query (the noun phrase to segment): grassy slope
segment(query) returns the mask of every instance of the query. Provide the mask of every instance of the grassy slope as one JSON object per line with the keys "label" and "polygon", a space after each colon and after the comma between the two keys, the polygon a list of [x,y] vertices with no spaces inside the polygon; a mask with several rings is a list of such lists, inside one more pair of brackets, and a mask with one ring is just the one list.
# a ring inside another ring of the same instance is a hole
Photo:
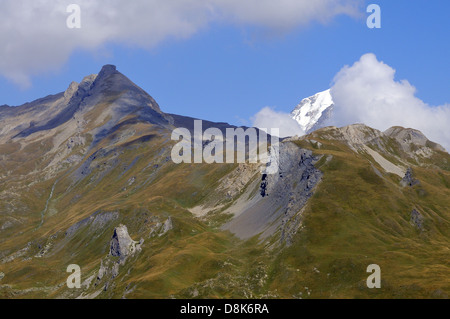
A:
{"label": "grassy slope", "polygon": [[[114,166],[113,152],[91,164],[95,169],[67,192],[72,182],[69,173],[57,183],[50,207],[54,214],[46,217],[42,228],[35,229],[54,180],[36,183],[22,198],[29,210],[34,212],[28,223],[2,233],[2,251],[15,252],[32,242],[25,256],[0,266],[6,275],[1,284],[0,297],[55,297],[68,292],[63,286],[68,275],[65,271],[68,264],[77,263],[82,267],[83,280],[97,272],[101,259],[107,255],[113,229],[119,223],[125,223],[133,240],[145,239],[143,251],[123,266],[112,287],[98,297],[120,298],[128,287],[130,291],[127,297],[147,298],[188,297],[317,297],[321,298],[396,297],[439,297],[449,293],[449,234],[450,175],[447,169],[415,167],[415,174],[422,184],[413,188],[400,188],[398,177],[391,175],[377,176],[364,154],[356,154],[341,142],[320,140],[324,147],[316,150],[310,143],[300,142],[301,146],[313,149],[316,154],[333,155],[331,161],[322,160],[318,164],[325,175],[304,214],[303,228],[297,235],[293,245],[280,251],[267,249],[255,239],[244,242],[193,217],[186,209],[195,206],[210,194],[220,179],[233,169],[234,165],[176,165],[165,161],[160,151],[168,145],[164,138],[155,138],[146,143],[127,141],[115,146],[119,164]],[[71,225],[99,211],[119,211],[120,219],[95,232],[83,228],[71,239],[66,238],[64,233]],[[380,264],[382,272],[382,290],[368,290],[365,284],[367,266],[373,263]],[[156,217],[162,222],[171,215],[175,228],[164,236],[148,237]],[[410,222],[410,211],[415,207],[425,216],[425,231],[419,231]],[[47,256],[23,260],[34,255],[50,241],[53,247]],[[104,280],[88,291],[93,292],[103,288]],[[142,127],[142,136],[152,133]],[[130,187],[129,182],[134,176],[136,181]],[[98,146],[108,147],[108,141]],[[39,288],[26,291],[30,287]]]}
{"label": "grassy slope", "polygon": [[[271,274],[272,287],[277,287],[286,298],[302,292],[303,297],[307,296],[321,298],[362,298],[373,297],[384,298],[407,297],[439,297],[448,296],[450,289],[449,239],[450,235],[450,190],[447,183],[450,172],[436,168],[415,168],[416,177],[422,182],[413,188],[402,188],[399,184],[399,178],[394,175],[385,175],[383,179],[377,175],[363,155],[358,155],[339,142],[320,140],[324,145],[320,151],[316,149],[314,153],[332,155],[333,159],[327,163],[322,162],[320,169],[324,172],[324,179],[312,199],[305,214],[303,230],[297,234],[296,242],[292,247],[285,249],[274,264]],[[372,263],[380,265],[382,273],[382,289],[367,289],[366,284],[367,276],[366,267]],[[410,213],[416,207],[424,216],[425,231],[421,231],[415,228],[410,221]],[[311,147],[308,143],[302,142],[304,147]]]}
{"label": "grassy slope", "polygon": [[[117,287],[109,290],[103,297],[120,297],[129,284],[138,286],[131,296],[160,298],[179,293],[197,282],[216,277],[219,272],[235,277],[247,268],[247,249],[241,251],[238,247],[248,244],[239,242],[230,234],[219,231],[194,218],[185,208],[194,206],[212,190],[220,178],[232,170],[235,165],[175,165],[160,156],[160,151],[165,145],[164,139],[155,139],[148,143],[125,143],[116,147],[120,164],[101,175],[102,166],[109,167],[112,158],[100,158],[90,165],[97,168],[67,191],[68,187],[72,185],[71,174],[61,173],[65,177],[57,183],[54,195],[49,206],[58,213],[52,216],[46,216],[44,225],[35,231],[39,218],[32,219],[30,225],[21,228],[23,234],[15,234],[11,239],[6,239],[2,249],[7,248],[11,252],[20,250],[32,239],[26,258],[37,254],[46,243],[51,242],[54,247],[46,257],[26,260],[21,257],[12,262],[0,265],[0,270],[7,274],[0,284],[12,286],[3,288],[3,297],[55,297],[62,291],[55,286],[64,283],[68,275],[65,271],[68,264],[75,263],[82,267],[83,280],[98,271],[100,260],[108,254],[109,243],[114,227],[120,222],[127,226],[131,236],[137,240],[145,238],[143,250],[132,262],[126,264],[117,280]],[[73,238],[67,239],[64,234],[69,227],[97,211],[119,211],[120,219],[94,235],[89,229],[80,229]],[[153,218],[159,217],[162,222],[169,216],[173,218],[174,230],[162,237],[149,238],[150,229],[154,225]],[[231,290],[207,291],[208,295],[220,297],[244,297],[238,286],[236,293]],[[46,196],[35,198],[37,207],[43,207],[54,180],[34,186],[45,190]],[[128,186],[128,181],[136,177],[134,185]],[[30,287],[39,288],[26,291]],[[129,269],[132,276],[126,275]],[[54,235],[55,240],[48,239]],[[56,289],[45,289],[50,286]],[[157,170],[153,165],[159,165]]]}

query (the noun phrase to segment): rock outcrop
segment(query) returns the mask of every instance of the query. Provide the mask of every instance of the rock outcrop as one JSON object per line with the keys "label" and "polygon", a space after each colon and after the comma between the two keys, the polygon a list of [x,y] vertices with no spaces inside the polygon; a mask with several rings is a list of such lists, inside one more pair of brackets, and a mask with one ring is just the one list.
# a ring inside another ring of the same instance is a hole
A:
{"label": "rock outcrop", "polygon": [[[102,281],[104,286],[103,290],[107,291],[109,287],[114,286],[114,279],[119,276],[120,267],[125,265],[129,257],[134,256],[136,252],[140,252],[144,240],[142,239],[138,242],[133,240],[128,233],[128,230],[126,226],[121,224],[114,229],[114,232],[110,242],[110,250],[108,255],[102,259],[100,265],[96,278],[95,286],[98,286]],[[115,257],[119,257],[119,259],[113,258]]]}
{"label": "rock outcrop", "polygon": [[425,151],[428,149],[436,151],[444,151],[445,153],[445,148],[438,144],[429,140],[421,131],[414,129],[409,128],[405,128],[398,126],[394,126],[385,131],[384,134],[397,140],[402,147],[405,152],[414,152],[421,151],[421,153],[429,153]]}
{"label": "rock outcrop", "polygon": [[403,178],[400,183],[401,183],[402,186],[405,187],[407,186],[412,187],[416,185],[420,184],[420,181],[416,179],[415,178],[413,173],[412,168],[408,168]]}
{"label": "rock outcrop", "polygon": [[244,193],[225,212],[235,213],[233,219],[222,227],[229,230],[240,238],[247,239],[259,234],[261,239],[267,238],[279,231],[281,235],[281,242],[289,245],[294,235],[300,226],[301,219],[298,215],[313,193],[314,188],[320,181],[323,174],[314,165],[320,158],[313,155],[311,150],[302,149],[293,143],[289,142],[281,142],[278,163],[278,174],[263,174],[257,184],[258,192],[254,193]]}
{"label": "rock outcrop", "polygon": [[132,240],[128,233],[127,227],[124,225],[120,225],[115,228],[110,244],[110,255],[118,257],[125,258],[128,256],[133,254],[136,250],[140,250],[139,242]]}
{"label": "rock outcrop", "polygon": [[410,221],[416,228],[422,231],[424,230],[423,223],[423,217],[421,213],[415,209],[413,209],[413,211],[411,213]]}
{"label": "rock outcrop", "polygon": [[173,229],[173,225],[171,217],[170,217],[164,222],[162,231],[160,235],[158,236],[163,236],[165,234],[169,231]]}

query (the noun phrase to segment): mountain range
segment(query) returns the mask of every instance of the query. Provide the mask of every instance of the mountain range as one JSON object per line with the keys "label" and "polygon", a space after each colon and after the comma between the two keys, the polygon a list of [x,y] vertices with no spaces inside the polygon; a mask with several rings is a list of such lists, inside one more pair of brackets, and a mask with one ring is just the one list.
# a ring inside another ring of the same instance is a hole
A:
{"label": "mountain range", "polygon": [[[271,175],[261,174],[259,163],[223,164],[176,164],[171,160],[172,132],[176,127],[193,128],[193,118],[163,112],[154,99],[111,65],[105,65],[98,74],[85,77],[80,83],[72,82],[66,91],[15,107],[0,105],[0,298],[448,298],[450,291],[449,241],[450,235],[450,156],[440,145],[429,140],[418,130],[396,126],[382,132],[360,123],[344,127],[324,126],[332,113],[333,103],[328,90],[302,101],[292,114],[308,135],[283,139],[279,146],[279,172]],[[368,265],[377,264],[381,269],[381,289],[369,289],[366,284]],[[78,265],[81,270],[80,288],[68,288],[68,265]],[[236,128],[229,124],[203,121],[204,128]]]}

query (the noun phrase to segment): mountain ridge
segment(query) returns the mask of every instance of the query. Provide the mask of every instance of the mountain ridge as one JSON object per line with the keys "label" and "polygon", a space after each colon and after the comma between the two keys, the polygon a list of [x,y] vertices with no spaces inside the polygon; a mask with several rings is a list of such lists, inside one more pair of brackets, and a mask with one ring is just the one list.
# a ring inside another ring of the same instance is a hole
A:
{"label": "mountain ridge", "polygon": [[[196,164],[176,164],[171,161],[171,150],[175,143],[170,137],[174,127],[180,125],[192,130],[194,118],[162,112],[151,99],[112,66],[107,65],[94,92],[90,86],[98,79],[88,78],[82,86],[72,83],[66,92],[32,105],[28,112],[18,110],[0,119],[0,270],[0,298],[418,298],[447,298],[450,293],[448,258],[448,244],[450,236],[450,155],[415,130],[395,127],[382,133],[361,123],[340,128],[327,126],[300,137],[290,137],[279,141],[279,173],[265,176],[260,170],[262,163]],[[34,115],[37,126],[45,124],[69,104],[67,100],[73,101],[75,111],[69,120],[53,128],[37,131],[23,137],[15,135],[28,129]],[[383,289],[366,289],[368,264],[377,264],[382,268]],[[67,266],[76,263],[82,268],[82,286],[79,290],[66,288]],[[205,127],[216,127],[222,130],[232,125],[205,121]],[[116,247],[120,238],[127,240],[119,256]]]}

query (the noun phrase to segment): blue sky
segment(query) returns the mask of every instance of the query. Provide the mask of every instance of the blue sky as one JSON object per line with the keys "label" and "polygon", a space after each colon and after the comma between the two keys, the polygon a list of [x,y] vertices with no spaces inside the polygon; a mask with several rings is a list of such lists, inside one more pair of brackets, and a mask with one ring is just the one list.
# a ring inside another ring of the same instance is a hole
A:
{"label": "blue sky", "polygon": [[[248,24],[237,24],[214,21],[184,39],[169,38],[149,48],[143,48],[139,45],[107,42],[96,50],[74,49],[67,61],[55,67],[41,70],[31,77],[31,86],[24,88],[5,77],[0,77],[0,104],[18,105],[46,95],[64,91],[73,80],[78,82],[86,75],[98,72],[103,64],[115,64],[119,70],[154,97],[164,111],[216,121],[224,121],[235,124],[250,124],[249,119],[263,107],[270,106],[280,111],[290,112],[302,98],[329,88],[334,77],[344,65],[351,65],[366,53],[374,53],[378,59],[396,70],[396,80],[406,79],[417,89],[416,96],[430,105],[440,105],[450,102],[450,40],[450,2],[446,0],[419,1],[394,0],[364,2],[360,17],[339,15],[324,24],[315,21],[283,31],[273,30]],[[367,29],[365,9],[369,3],[378,3],[382,10],[382,29]]]}

